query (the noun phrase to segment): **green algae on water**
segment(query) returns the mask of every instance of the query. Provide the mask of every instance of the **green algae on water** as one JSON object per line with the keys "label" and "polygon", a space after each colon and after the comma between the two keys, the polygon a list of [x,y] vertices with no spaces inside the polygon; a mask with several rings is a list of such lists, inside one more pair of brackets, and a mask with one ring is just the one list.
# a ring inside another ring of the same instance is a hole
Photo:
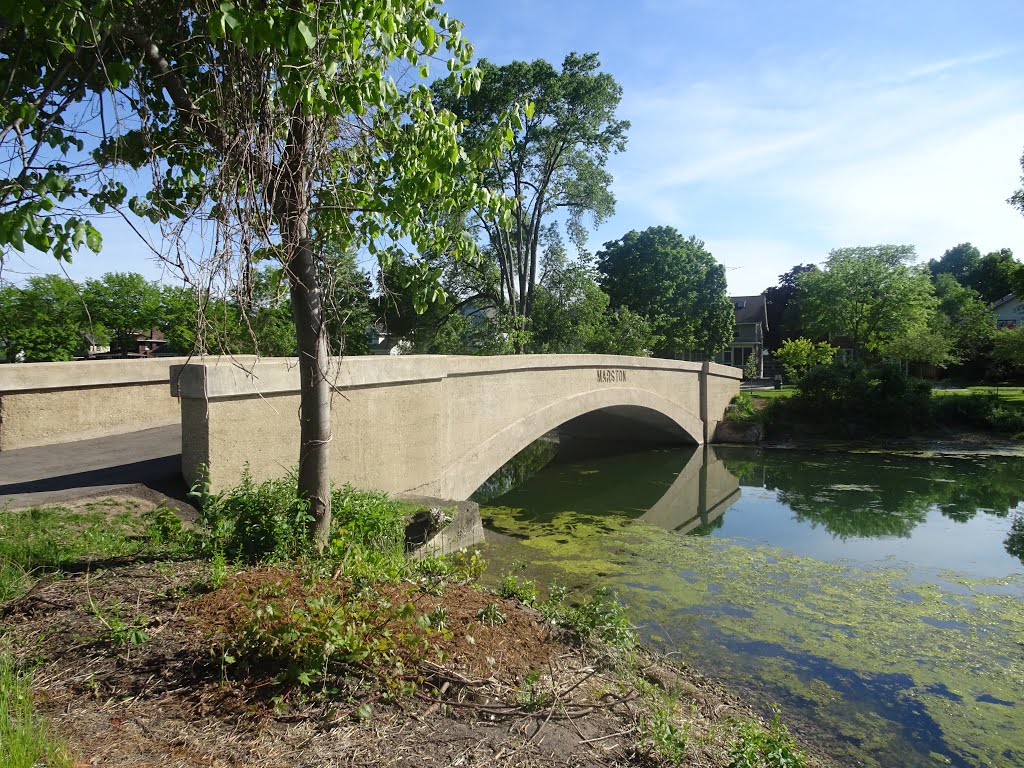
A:
{"label": "green algae on water", "polygon": [[[582,589],[610,584],[651,638],[659,636],[662,645],[776,699],[796,702],[836,738],[834,754],[869,765],[905,765],[945,763],[974,766],[1024,766],[1020,723],[1024,721],[1024,651],[1017,641],[1024,636],[1024,577],[977,580],[950,570],[928,574],[890,562],[869,568],[856,562],[824,562],[773,548],[728,540],[676,535],[617,514],[602,515],[568,511],[537,521],[521,508],[507,506],[482,509],[490,527],[514,542],[514,559],[530,562],[532,571]],[[500,561],[506,553],[492,552],[488,558]]]}

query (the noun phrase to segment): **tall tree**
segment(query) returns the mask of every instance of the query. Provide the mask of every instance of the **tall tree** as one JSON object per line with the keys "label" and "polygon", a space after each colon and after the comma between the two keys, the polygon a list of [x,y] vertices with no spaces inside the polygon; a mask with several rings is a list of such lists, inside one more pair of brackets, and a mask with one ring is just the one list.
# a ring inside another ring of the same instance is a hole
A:
{"label": "tall tree", "polygon": [[929,260],[928,266],[933,278],[941,274],[950,274],[960,285],[969,286],[981,261],[981,254],[978,248],[967,241],[946,250],[941,258]]}
{"label": "tall tree", "polygon": [[99,279],[86,280],[83,295],[93,320],[105,326],[111,334],[111,349],[125,356],[132,348],[136,332],[150,332],[156,329],[160,320],[161,294],[159,286],[145,279],[140,273],[106,273]]}
{"label": "tall tree", "polygon": [[990,346],[992,337],[996,327],[996,318],[976,290],[961,285],[950,275],[940,274],[934,281],[942,332],[949,337],[955,362],[961,363],[975,357]]}
{"label": "tall tree", "polygon": [[[392,77],[409,64],[408,78],[427,77],[429,64],[437,55],[447,59],[452,94],[479,83],[478,73],[465,71],[473,50],[461,36],[462,24],[441,13],[436,0],[168,0],[118,0],[89,4],[30,1],[8,7],[0,33],[0,151],[8,162],[0,187],[0,245],[23,248],[25,243],[67,259],[76,245],[101,246],[94,229],[77,217],[60,218],[75,201],[88,200],[97,211],[127,203],[133,213],[166,224],[165,233],[186,231],[175,223],[190,219],[208,225],[208,236],[182,241],[170,260],[208,244],[205,265],[245,279],[256,255],[272,255],[287,274],[299,352],[300,408],[299,494],[310,503],[313,537],[322,546],[331,526],[328,457],[331,440],[331,368],[317,251],[311,238],[314,219],[319,237],[335,241],[343,251],[363,243],[389,261],[400,243],[422,253],[439,249],[438,241],[451,239],[453,252],[470,254],[474,244],[442,225],[453,211],[485,206],[491,198],[474,180],[474,160],[489,161],[488,147],[475,146],[473,162],[460,147],[458,122],[435,106],[422,80],[400,88]],[[130,200],[117,168],[151,166],[154,186]],[[106,134],[92,154],[81,153],[97,130]],[[431,292],[428,270],[422,269],[423,292]],[[96,182],[97,164],[110,174]]]}
{"label": "tall tree", "polygon": [[936,301],[927,268],[913,265],[916,255],[913,245],[879,245],[868,247],[839,248],[831,251],[822,270],[803,273],[798,279],[800,310],[804,325],[815,336],[825,338],[848,337],[856,357],[866,351],[880,353],[889,342],[921,332],[927,325],[934,312]]}
{"label": "tall tree", "polygon": [[764,292],[768,327],[765,333],[765,346],[773,351],[779,348],[785,339],[798,339],[802,333],[799,312],[799,303],[795,300],[797,295],[797,280],[800,274],[818,269],[814,264],[795,266],[779,277],[778,285],[767,288]]}
{"label": "tall tree", "polygon": [[287,275],[282,267],[269,262],[251,271],[241,290],[224,302],[222,310],[227,321],[221,325],[219,336],[214,335],[213,339],[220,349],[229,354],[252,354],[270,357],[293,357],[296,353],[296,331]]}
{"label": "tall tree", "polygon": [[23,287],[8,285],[0,287],[0,360],[28,362],[59,361],[70,360],[80,353],[85,340],[83,334],[89,329],[81,296],[74,282],[57,275],[32,276]]}
{"label": "tall tree", "polygon": [[[325,252],[321,257],[324,267],[321,271],[323,278],[322,290],[326,298],[327,332],[336,353],[340,355],[369,355],[368,329],[376,319],[371,300],[372,283],[369,275],[358,268],[354,252]],[[330,248],[329,242],[322,247]]]}
{"label": "tall tree", "polygon": [[1002,374],[1015,374],[1024,368],[1024,327],[999,329],[993,336],[994,347],[992,356],[998,368]]}
{"label": "tall tree", "polygon": [[560,72],[547,61],[521,62],[498,66],[486,60],[479,62],[483,80],[479,91],[443,87],[436,89],[438,103],[466,122],[466,138],[472,145],[489,139],[497,122],[515,103],[525,100],[533,104],[510,132],[511,146],[486,172],[484,184],[513,198],[512,220],[498,218],[484,208],[474,210],[488,254],[496,260],[500,271],[500,299],[523,331],[527,328],[539,273],[539,256],[546,240],[555,230],[546,226],[557,212],[566,213],[568,235],[581,251],[585,245],[584,217],[590,214],[596,227],[612,213],[615,201],[610,189],[612,179],[605,167],[609,154],[624,151],[629,123],[614,116],[623,91],[611,75],[600,72],[597,53],[566,55]]}
{"label": "tall tree", "polygon": [[160,289],[158,317],[157,324],[167,340],[166,351],[182,355],[187,355],[198,351],[197,345],[198,329],[198,293],[179,285],[162,285]]}
{"label": "tall tree", "polygon": [[961,285],[972,289],[978,293],[985,302],[992,303],[1004,297],[1014,290],[1018,274],[1024,266],[1014,259],[1012,251],[1006,248],[983,255],[972,243],[962,243],[945,252],[939,260],[929,260],[928,265],[934,279],[943,274],[949,274]]}
{"label": "tall tree", "polygon": [[597,256],[602,288],[610,297],[613,308],[625,307],[646,317],[659,338],[655,350],[656,357],[675,357],[688,352],[700,352],[712,355],[724,348],[732,338],[735,319],[733,306],[728,297],[724,266],[717,263],[702,241],[692,236],[687,239],[672,227],[650,227],[642,232],[631,231],[619,240],[607,242]]}
{"label": "tall tree", "polygon": [[1008,248],[986,254],[982,257],[974,274],[967,285],[977,291],[986,302],[993,303],[1003,298],[1015,290],[1022,274],[1024,274],[1024,266],[1013,257],[1012,251]]}

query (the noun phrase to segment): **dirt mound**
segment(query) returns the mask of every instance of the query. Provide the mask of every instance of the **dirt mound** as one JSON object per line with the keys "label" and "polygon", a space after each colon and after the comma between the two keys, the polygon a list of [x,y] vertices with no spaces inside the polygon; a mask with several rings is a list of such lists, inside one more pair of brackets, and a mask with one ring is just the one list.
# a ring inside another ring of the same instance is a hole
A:
{"label": "dirt mound", "polygon": [[[395,605],[411,604],[417,616],[444,609],[446,630],[431,633],[436,652],[418,662],[416,690],[399,696],[362,687],[356,700],[267,679],[239,679],[225,663],[221,644],[226,633],[246,615],[245,603],[269,586],[283,599],[300,601],[310,596],[310,587],[290,568],[263,568],[243,572],[210,590],[210,564],[192,561],[124,566],[50,582],[4,608],[0,629],[17,658],[36,667],[34,689],[39,704],[82,766],[217,768],[323,766],[568,766],[657,765],[651,711],[641,694],[645,685],[671,691],[687,720],[686,765],[722,765],[733,719],[750,714],[717,686],[685,669],[642,661],[647,679],[626,678],[612,660],[590,649],[562,645],[532,610],[466,586],[449,584],[441,595],[425,594],[409,583],[379,587],[378,600]],[[346,593],[353,585],[341,578],[317,583],[317,589]],[[492,624],[480,617],[482,610],[505,619]]]}

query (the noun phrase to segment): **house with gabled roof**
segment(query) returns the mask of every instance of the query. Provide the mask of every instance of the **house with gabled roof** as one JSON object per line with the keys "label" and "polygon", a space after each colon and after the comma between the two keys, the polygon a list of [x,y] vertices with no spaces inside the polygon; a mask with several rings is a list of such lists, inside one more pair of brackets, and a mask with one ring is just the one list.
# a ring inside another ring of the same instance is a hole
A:
{"label": "house with gabled roof", "polygon": [[[732,341],[714,357],[713,362],[743,368],[751,356],[755,356],[757,361],[757,378],[765,376],[765,349],[764,345],[765,333],[768,329],[766,301],[764,294],[753,296],[741,296],[729,297],[734,309],[735,324]],[[696,352],[684,354],[683,359],[694,361],[702,361],[707,359],[706,355]]]}
{"label": "house with gabled roof", "polygon": [[991,311],[996,314],[997,328],[1014,328],[1024,326],[1024,299],[1018,297],[1016,293],[1011,293],[991,305]]}

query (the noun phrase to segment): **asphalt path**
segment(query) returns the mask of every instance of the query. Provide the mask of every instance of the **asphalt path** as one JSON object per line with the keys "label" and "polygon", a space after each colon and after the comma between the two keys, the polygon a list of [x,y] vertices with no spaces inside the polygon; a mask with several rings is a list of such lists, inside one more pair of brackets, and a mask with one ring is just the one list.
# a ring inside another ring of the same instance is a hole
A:
{"label": "asphalt path", "polygon": [[126,493],[154,498],[164,497],[187,503],[187,489],[181,475],[181,425],[171,425],[124,434],[60,444],[19,449],[0,452],[0,510],[59,503],[109,493]]}

